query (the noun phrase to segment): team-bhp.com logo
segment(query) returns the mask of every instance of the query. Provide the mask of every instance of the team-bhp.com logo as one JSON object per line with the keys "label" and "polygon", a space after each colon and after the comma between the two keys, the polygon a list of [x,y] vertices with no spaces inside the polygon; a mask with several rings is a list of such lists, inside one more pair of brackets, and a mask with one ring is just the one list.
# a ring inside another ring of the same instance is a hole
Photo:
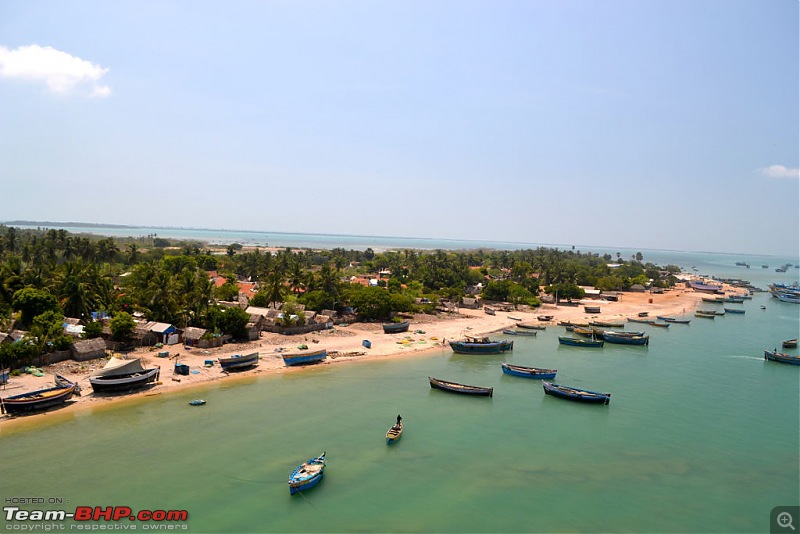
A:
{"label": "team-bhp.com logo", "polygon": [[[124,521],[141,522],[152,522],[156,524],[142,525],[143,529],[158,530],[160,524],[173,523],[171,530],[175,528],[174,522],[184,522],[188,520],[188,510],[142,510],[135,512],[129,507],[125,506],[94,507],[84,506],[78,506],[73,513],[65,510],[24,510],[17,506],[4,506],[4,512],[5,520],[9,522],[28,522],[32,521],[53,522],[71,520],[80,523],[69,526],[79,529],[90,529],[89,525],[82,524],[88,522],[120,522]],[[183,524],[180,528],[185,529],[187,525]]]}

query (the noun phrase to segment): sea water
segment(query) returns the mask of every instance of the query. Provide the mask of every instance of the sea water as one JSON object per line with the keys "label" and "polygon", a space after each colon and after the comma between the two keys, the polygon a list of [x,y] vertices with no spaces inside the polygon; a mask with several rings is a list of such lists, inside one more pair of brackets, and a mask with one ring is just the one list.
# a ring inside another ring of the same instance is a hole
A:
{"label": "sea water", "polygon": [[[550,326],[534,338],[516,337],[514,351],[501,355],[456,355],[443,347],[423,356],[311,367],[305,371],[214,383],[198,390],[139,398],[117,405],[27,417],[24,425],[0,425],[3,507],[21,498],[42,498],[46,504],[20,504],[21,509],[72,510],[79,506],[188,511],[188,520],[171,526],[200,532],[768,532],[771,508],[800,503],[800,367],[765,361],[762,352],[800,334],[800,308],[760,293],[739,306],[747,312],[708,320],[687,315],[692,324],[658,328],[636,323],[652,337],[649,347],[606,344],[602,350],[560,346],[556,338],[564,329]],[[503,375],[500,362],[559,369],[555,382],[613,394],[609,406],[585,405],[544,395],[540,381]],[[796,273],[733,266],[734,255],[671,256],[677,264],[728,277],[738,276],[764,288],[769,281],[791,281]],[[295,466],[327,450],[328,464],[322,483],[307,492],[290,497],[286,480]],[[493,398],[473,398],[430,389],[428,376],[494,388]],[[36,524],[76,529],[78,523],[8,521],[0,517],[0,530],[9,531]],[[384,435],[399,413],[404,417],[405,431],[400,442],[387,447]],[[105,524],[119,530],[158,524],[121,521]],[[192,398],[205,398],[206,406],[188,406]]]}
{"label": "sea water", "polygon": [[[0,426],[0,448],[3,457],[2,498],[40,497],[64,500],[67,511],[78,506],[127,506],[134,510],[188,510],[190,532],[766,532],[772,507],[798,503],[800,367],[764,361],[763,352],[798,334],[798,307],[761,294],[741,305],[747,314],[701,319],[666,329],[637,324],[652,336],[649,347],[610,345],[599,350],[559,346],[557,337],[564,329],[551,326],[534,338],[516,338],[513,352],[502,355],[456,355],[444,348],[404,359],[317,366],[304,371],[215,384],[189,392],[141,398],[121,406],[101,406],[89,410],[33,417],[27,428]],[[609,406],[585,405],[545,396],[539,381],[503,375],[502,362],[559,369],[555,382],[613,394]],[[322,483],[308,492],[290,497],[286,478],[296,465],[327,450],[328,466]],[[430,389],[427,376],[494,388],[493,398],[473,398]],[[399,413],[406,429],[400,442],[388,447],[383,436]],[[188,406],[188,401],[201,396],[206,406]]]}

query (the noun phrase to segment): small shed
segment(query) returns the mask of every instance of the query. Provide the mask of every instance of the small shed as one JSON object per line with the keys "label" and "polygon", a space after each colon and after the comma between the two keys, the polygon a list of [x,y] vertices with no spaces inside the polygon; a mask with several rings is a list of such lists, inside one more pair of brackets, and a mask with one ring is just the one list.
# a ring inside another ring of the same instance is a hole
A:
{"label": "small shed", "polygon": [[206,334],[207,330],[202,328],[194,327],[185,327],[183,334],[184,344],[190,346],[197,346],[202,336]]}
{"label": "small shed", "polygon": [[630,287],[629,291],[634,292],[638,292],[642,293],[646,291],[646,289],[643,285],[639,284],[634,284]]}
{"label": "small shed", "polygon": [[72,344],[71,349],[72,355],[72,359],[76,361],[84,361],[106,357],[106,344],[104,338],[93,338],[85,340],[79,341]]}

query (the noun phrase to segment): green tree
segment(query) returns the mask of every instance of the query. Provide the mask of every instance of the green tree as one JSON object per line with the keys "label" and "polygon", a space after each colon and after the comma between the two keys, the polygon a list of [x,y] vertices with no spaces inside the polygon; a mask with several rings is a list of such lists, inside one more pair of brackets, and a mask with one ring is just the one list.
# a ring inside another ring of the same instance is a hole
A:
{"label": "green tree", "polygon": [[48,292],[43,290],[31,288],[24,288],[15,292],[13,297],[12,304],[13,309],[21,312],[20,321],[27,326],[32,324],[34,317],[48,311],[60,311],[56,298]]}
{"label": "green tree", "polygon": [[103,330],[103,325],[102,321],[89,321],[84,327],[83,331],[81,335],[82,339],[90,339],[94,338],[101,337]]}
{"label": "green tree", "polygon": [[118,312],[110,321],[109,326],[111,331],[112,339],[115,341],[126,341],[130,339],[135,329],[136,324],[132,316],[126,312]]}
{"label": "green tree", "polygon": [[392,309],[390,296],[387,290],[377,287],[367,287],[359,285],[353,285],[348,292],[348,299],[352,307],[356,309],[358,315],[367,320],[380,319],[389,319]]}

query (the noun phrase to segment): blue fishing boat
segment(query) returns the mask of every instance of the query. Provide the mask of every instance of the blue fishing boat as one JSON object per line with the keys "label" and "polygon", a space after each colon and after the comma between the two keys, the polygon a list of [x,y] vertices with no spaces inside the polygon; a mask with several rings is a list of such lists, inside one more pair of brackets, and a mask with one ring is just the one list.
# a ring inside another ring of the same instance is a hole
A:
{"label": "blue fishing boat", "polygon": [[764,350],[764,356],[766,360],[772,361],[794,365],[800,365],[800,356],[792,355],[785,353],[781,353],[776,350],[772,351]]}
{"label": "blue fishing boat", "polygon": [[316,351],[305,353],[284,354],[282,357],[285,365],[290,366],[314,364],[324,360],[327,355],[326,349],[322,349]]}
{"label": "blue fishing boat", "polygon": [[560,344],[570,346],[594,348],[598,348],[603,347],[604,341],[600,339],[577,338],[565,336],[559,336],[558,339]]}
{"label": "blue fishing boat", "polygon": [[245,355],[237,354],[230,357],[220,358],[218,360],[223,371],[227,371],[235,369],[241,369],[253,366],[257,364],[259,360],[259,353],[257,352]]}
{"label": "blue fishing boat", "polygon": [[672,317],[664,316],[657,316],[657,320],[658,319],[668,323],[681,324],[690,324],[691,320],[681,319],[677,319]]}
{"label": "blue fishing boat", "polygon": [[541,379],[554,379],[558,370],[552,369],[544,369],[540,368],[519,366],[506,363],[502,363],[501,366],[504,373],[515,376],[528,378]]}
{"label": "blue fishing boat", "polygon": [[496,341],[491,341],[486,337],[481,338],[467,337],[463,340],[459,341],[450,341],[449,344],[453,352],[461,354],[499,354],[513,349],[513,341],[504,340]]}
{"label": "blue fishing boat", "polygon": [[609,343],[633,345],[649,345],[649,335],[642,333],[633,333],[619,332],[605,331],[602,338]]}
{"label": "blue fishing boat", "polygon": [[292,494],[309,489],[319,483],[323,477],[325,465],[326,452],[323,452],[320,456],[310,459],[294,469],[290,476],[288,482],[291,495]]}
{"label": "blue fishing boat", "polygon": [[724,312],[734,314],[745,314],[745,310],[743,309],[728,308],[724,308]]}
{"label": "blue fishing boat", "polygon": [[74,395],[80,393],[80,388],[77,383],[71,381],[59,375],[55,375],[55,386],[53,387],[15,395],[0,399],[0,412],[10,414],[14,414],[32,412],[46,409],[55,406],[63,404]]}
{"label": "blue fishing boat", "polygon": [[575,388],[551,383],[546,381],[542,383],[545,394],[576,401],[588,403],[604,404],[607,405],[610,401],[611,393],[602,393]]}

